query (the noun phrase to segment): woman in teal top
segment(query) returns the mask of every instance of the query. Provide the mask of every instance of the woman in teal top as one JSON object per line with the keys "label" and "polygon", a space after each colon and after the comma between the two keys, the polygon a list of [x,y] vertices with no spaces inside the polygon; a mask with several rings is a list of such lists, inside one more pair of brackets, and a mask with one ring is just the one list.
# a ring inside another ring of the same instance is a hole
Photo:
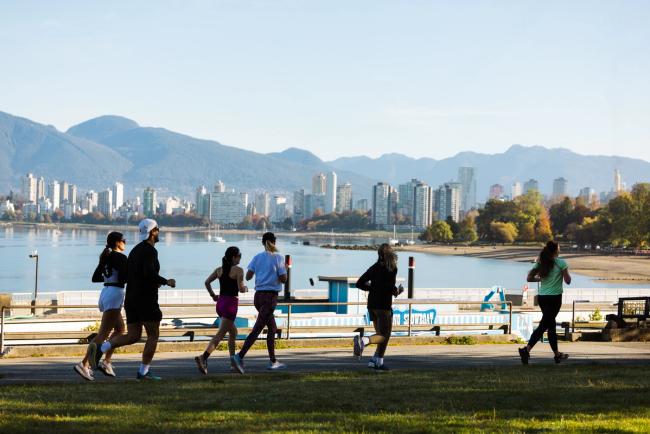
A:
{"label": "woman in teal top", "polygon": [[568,358],[568,354],[559,352],[558,347],[556,329],[556,317],[560,310],[562,303],[563,283],[570,284],[571,280],[567,263],[559,257],[559,244],[554,241],[548,241],[540,253],[539,257],[528,274],[527,282],[541,282],[538,294],[538,303],[542,311],[543,316],[537,328],[531,336],[527,346],[519,349],[519,353],[523,364],[528,364],[531,349],[542,337],[546,330],[548,333],[548,339],[554,354],[554,359],[557,364]]}

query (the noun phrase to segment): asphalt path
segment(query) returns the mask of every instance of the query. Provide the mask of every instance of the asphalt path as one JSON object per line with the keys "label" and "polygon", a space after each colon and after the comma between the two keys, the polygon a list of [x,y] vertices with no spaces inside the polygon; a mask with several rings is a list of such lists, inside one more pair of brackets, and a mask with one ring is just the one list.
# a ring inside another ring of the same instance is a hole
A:
{"label": "asphalt path", "polygon": [[[384,361],[393,370],[429,370],[454,368],[499,367],[507,366],[521,367],[516,344],[485,344],[481,345],[429,345],[389,347]],[[85,382],[73,370],[73,366],[81,358],[61,357],[33,357],[29,358],[0,358],[0,387],[5,384],[49,382]],[[353,357],[351,348],[338,348],[277,350],[277,358],[288,366],[283,372],[298,373],[367,370],[367,362],[374,349],[369,346],[360,362]],[[562,365],[569,366],[579,364],[637,364],[650,366],[650,343],[627,343],[578,342],[574,343],[560,343],[560,350],[571,355]],[[196,354],[187,352],[157,353],[152,365],[151,371],[165,379],[202,378],[194,361]],[[99,372],[95,373],[96,382],[107,381],[134,381],[140,361],[139,354],[119,354],[114,357],[114,365],[118,378],[106,378]],[[267,369],[269,360],[265,350],[250,351],[245,359],[246,374],[275,374]],[[209,376],[220,376],[239,375],[231,372],[227,351],[217,351],[209,360]],[[552,352],[547,344],[538,344],[532,352],[531,365],[545,364],[553,366]]]}

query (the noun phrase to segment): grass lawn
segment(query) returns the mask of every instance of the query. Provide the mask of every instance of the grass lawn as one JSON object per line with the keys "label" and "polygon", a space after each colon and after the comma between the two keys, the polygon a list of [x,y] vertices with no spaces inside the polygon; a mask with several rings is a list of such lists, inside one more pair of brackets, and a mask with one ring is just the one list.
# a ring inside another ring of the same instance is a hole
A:
{"label": "grass lawn", "polygon": [[31,432],[128,433],[243,431],[327,431],[404,432],[549,431],[650,432],[650,370],[643,366],[562,365],[425,371],[359,372],[305,374],[218,375],[196,380],[179,380],[143,383],[128,381],[109,383],[74,383],[23,385],[0,384],[0,432],[15,433]]}

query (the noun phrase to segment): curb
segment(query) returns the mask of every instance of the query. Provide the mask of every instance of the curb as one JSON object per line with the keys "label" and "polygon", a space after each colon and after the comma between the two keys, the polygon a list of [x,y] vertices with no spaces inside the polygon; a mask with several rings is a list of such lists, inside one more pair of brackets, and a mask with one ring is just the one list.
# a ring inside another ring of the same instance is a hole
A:
{"label": "curb", "polygon": [[[390,346],[429,345],[458,344],[462,345],[485,344],[509,344],[516,343],[518,338],[516,335],[500,334],[498,335],[451,335],[459,339],[448,341],[451,336],[401,337],[391,337]],[[71,344],[69,345],[31,345],[7,347],[4,353],[0,358],[57,357],[83,356],[88,348],[85,344]],[[294,339],[290,340],[280,339],[276,340],[276,350],[308,348],[337,348],[352,349],[352,338],[322,338],[320,339]],[[195,342],[158,342],[157,352],[194,352],[199,353],[203,352],[209,340]],[[115,354],[128,354],[141,353],[144,347],[144,342],[116,349]],[[252,350],[266,349],[265,339],[254,343]],[[227,351],[227,343],[222,341],[216,350]],[[240,341],[236,344],[239,348],[244,342]]]}

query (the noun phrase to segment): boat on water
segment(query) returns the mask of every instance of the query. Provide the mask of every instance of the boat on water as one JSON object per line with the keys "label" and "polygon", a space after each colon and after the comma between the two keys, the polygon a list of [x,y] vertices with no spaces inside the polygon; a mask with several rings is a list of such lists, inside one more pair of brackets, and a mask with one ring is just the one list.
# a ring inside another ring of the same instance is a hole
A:
{"label": "boat on water", "polygon": [[217,235],[212,235],[210,230],[209,234],[208,232],[208,240],[214,242],[220,243],[224,243],[227,241],[221,235],[220,237],[219,229],[219,225],[217,225],[216,234]]}
{"label": "boat on water", "polygon": [[414,245],[415,243],[414,238],[413,227],[411,227],[411,238],[408,240],[406,240],[406,245]]}
{"label": "boat on water", "polygon": [[399,244],[399,240],[396,237],[396,227],[397,226],[393,225],[393,237],[388,239],[388,244],[392,246],[395,246]]}

